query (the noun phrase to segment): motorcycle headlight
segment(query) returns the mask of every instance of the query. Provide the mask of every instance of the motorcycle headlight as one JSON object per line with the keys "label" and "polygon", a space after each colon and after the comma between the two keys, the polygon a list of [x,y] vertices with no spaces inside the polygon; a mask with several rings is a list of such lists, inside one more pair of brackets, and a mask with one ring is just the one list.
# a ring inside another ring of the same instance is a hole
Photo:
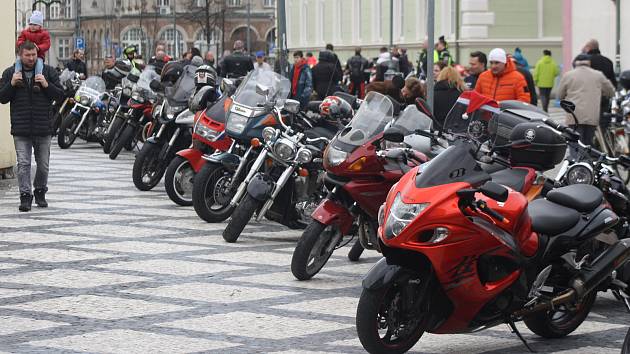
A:
{"label": "motorcycle headlight", "polygon": [[144,98],[142,96],[139,92],[134,92],[131,94],[131,98],[135,101],[139,103],[143,103],[144,102]]}
{"label": "motorcycle headlight", "polygon": [[239,134],[243,132],[246,126],[248,118],[237,114],[231,113],[228,117],[226,126],[226,130],[234,134]]}
{"label": "motorcycle headlight", "polygon": [[82,95],[81,97],[80,95],[80,99],[79,101],[81,105],[88,106],[90,105],[90,98],[86,96]]}
{"label": "motorcycle headlight", "polygon": [[327,158],[329,165],[333,166],[337,166],[341,164],[341,163],[347,159],[348,153],[343,151],[341,151],[332,147],[331,146],[328,150],[327,154]]}
{"label": "motorcycle headlight", "polygon": [[281,159],[286,161],[290,161],[294,157],[296,153],[296,148],[294,143],[287,139],[281,137],[274,145],[274,153]]}
{"label": "motorcycle headlight", "polygon": [[308,149],[304,148],[301,148],[297,153],[297,161],[302,164],[307,163],[311,161],[313,156],[312,152]]}
{"label": "motorcycle headlight", "polygon": [[210,141],[215,141],[217,136],[220,134],[216,131],[207,126],[202,123],[198,122],[195,127],[194,132],[196,134]]}
{"label": "motorcycle headlight", "polygon": [[577,184],[593,184],[594,180],[594,175],[593,170],[591,166],[585,163],[577,163],[570,167],[567,171],[567,176],[566,180],[568,185]]}
{"label": "motorcycle headlight", "polygon": [[400,193],[398,193],[393,201],[385,226],[385,236],[387,239],[391,239],[399,235],[408,225],[419,214],[429,206],[429,203],[407,204],[403,202]]}
{"label": "motorcycle headlight", "polygon": [[265,127],[262,132],[262,136],[264,141],[267,142],[269,142],[276,138],[276,136],[277,132],[275,128],[269,127]]}

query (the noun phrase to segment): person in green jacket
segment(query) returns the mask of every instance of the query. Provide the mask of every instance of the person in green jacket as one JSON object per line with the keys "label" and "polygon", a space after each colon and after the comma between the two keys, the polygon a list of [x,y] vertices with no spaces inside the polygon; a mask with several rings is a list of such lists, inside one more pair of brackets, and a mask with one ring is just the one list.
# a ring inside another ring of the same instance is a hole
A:
{"label": "person in green jacket", "polygon": [[555,77],[559,75],[560,71],[558,65],[551,56],[551,51],[546,49],[543,52],[543,56],[536,64],[534,71],[534,83],[539,89],[544,112],[548,112],[549,101],[550,99],[550,94],[554,84]]}

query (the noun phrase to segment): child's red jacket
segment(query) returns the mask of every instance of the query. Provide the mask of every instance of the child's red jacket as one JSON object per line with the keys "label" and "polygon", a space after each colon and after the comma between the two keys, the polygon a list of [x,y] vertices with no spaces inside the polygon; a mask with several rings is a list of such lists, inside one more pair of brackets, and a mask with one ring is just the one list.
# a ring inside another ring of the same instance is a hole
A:
{"label": "child's red jacket", "polygon": [[51,44],[49,31],[42,29],[35,32],[31,32],[27,27],[21,33],[18,38],[16,45],[18,47],[27,40],[33,42],[38,48],[38,57],[44,59],[46,53],[49,49]]}

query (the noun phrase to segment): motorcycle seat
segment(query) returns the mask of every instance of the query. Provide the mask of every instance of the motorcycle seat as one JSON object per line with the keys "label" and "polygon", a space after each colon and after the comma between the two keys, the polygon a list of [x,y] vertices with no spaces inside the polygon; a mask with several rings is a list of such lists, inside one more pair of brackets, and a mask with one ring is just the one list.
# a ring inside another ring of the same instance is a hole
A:
{"label": "motorcycle seat", "polygon": [[323,137],[329,140],[330,140],[335,136],[336,132],[331,130],[326,127],[319,126],[315,126],[315,127],[309,129],[305,131],[305,135],[309,138],[312,139],[319,138]]}
{"label": "motorcycle seat", "polygon": [[521,168],[509,168],[507,169],[501,170],[490,174],[492,181],[496,183],[501,185],[506,186],[516,191],[523,193],[523,189],[525,186],[525,182],[528,175],[528,170]]}
{"label": "motorcycle seat", "polygon": [[557,235],[570,229],[578,223],[580,219],[580,213],[575,210],[552,202],[545,199],[538,199],[529,203],[528,208],[528,213],[531,219],[532,226],[532,230],[536,232],[551,236]]}
{"label": "motorcycle seat", "polygon": [[591,212],[601,205],[603,198],[603,193],[596,187],[591,185],[575,184],[555,189],[547,193],[546,198],[550,201],[576,210],[583,213]]}

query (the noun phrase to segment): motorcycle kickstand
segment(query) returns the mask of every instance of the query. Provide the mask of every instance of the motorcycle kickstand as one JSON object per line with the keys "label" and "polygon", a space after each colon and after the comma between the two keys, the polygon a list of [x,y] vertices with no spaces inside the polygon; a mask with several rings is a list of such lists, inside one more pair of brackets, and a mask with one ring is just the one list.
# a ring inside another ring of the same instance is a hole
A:
{"label": "motorcycle kickstand", "polygon": [[507,319],[506,323],[508,324],[512,331],[512,333],[516,334],[517,336],[531,353],[536,353],[536,351],[531,348],[520,332],[517,328],[513,320],[511,319]]}

